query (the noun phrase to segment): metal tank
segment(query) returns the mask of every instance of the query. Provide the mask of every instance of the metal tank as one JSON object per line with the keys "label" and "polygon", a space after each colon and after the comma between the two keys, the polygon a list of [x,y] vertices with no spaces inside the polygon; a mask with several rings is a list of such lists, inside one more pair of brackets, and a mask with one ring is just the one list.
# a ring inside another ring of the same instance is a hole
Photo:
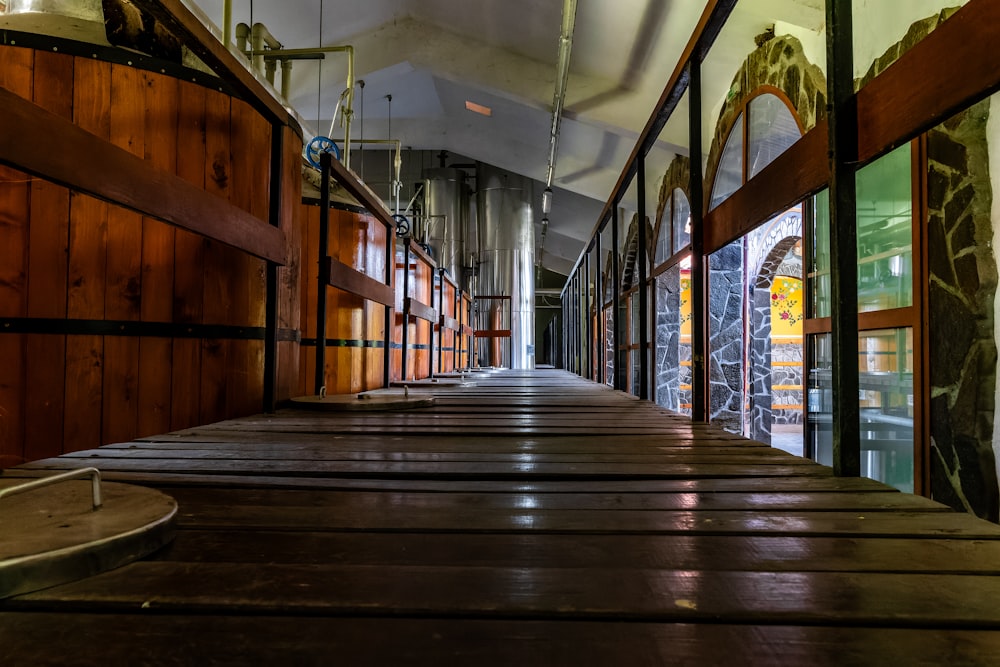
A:
{"label": "metal tank", "polygon": [[452,168],[437,168],[424,170],[424,226],[426,234],[425,240],[432,249],[439,267],[446,269],[454,280],[462,287],[463,270],[466,260],[466,233],[469,223],[469,189],[464,171]]}
{"label": "metal tank", "polygon": [[[480,365],[527,369],[534,368],[534,241],[533,180],[487,165],[479,163],[477,167],[477,212],[478,272],[473,293],[477,306],[476,329],[511,330],[511,338],[481,338],[478,351]],[[482,297],[509,297],[509,299],[486,299]]]}

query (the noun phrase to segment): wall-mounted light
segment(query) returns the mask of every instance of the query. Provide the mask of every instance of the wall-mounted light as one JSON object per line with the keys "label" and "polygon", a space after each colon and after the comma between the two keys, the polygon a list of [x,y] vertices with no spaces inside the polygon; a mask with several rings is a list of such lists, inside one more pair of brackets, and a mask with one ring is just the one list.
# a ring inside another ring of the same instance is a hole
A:
{"label": "wall-mounted light", "polygon": [[542,210],[543,214],[547,214],[551,212],[552,201],[552,197],[553,193],[551,188],[548,187],[547,186],[543,192],[542,199]]}
{"label": "wall-mounted light", "polygon": [[493,116],[492,115],[492,109],[489,107],[475,103],[470,101],[466,101],[465,104],[466,109],[475,113],[489,117]]}

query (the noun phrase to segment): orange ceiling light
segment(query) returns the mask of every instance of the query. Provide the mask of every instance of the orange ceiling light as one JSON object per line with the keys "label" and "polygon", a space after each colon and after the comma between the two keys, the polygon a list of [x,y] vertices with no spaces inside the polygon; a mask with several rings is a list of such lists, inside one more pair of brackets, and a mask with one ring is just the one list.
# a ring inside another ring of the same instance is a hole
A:
{"label": "orange ceiling light", "polygon": [[466,101],[465,104],[466,109],[473,112],[484,116],[491,117],[492,115],[492,109],[489,107],[475,103],[470,101]]}

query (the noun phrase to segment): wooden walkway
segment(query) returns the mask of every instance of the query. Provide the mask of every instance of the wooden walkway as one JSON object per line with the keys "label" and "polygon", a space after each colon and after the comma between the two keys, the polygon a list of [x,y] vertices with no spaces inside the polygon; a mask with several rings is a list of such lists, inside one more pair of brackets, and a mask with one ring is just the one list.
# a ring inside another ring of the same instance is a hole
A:
{"label": "wooden walkway", "polygon": [[998,664],[1000,652],[1000,528],[919,497],[904,495],[870,480],[833,478],[827,468],[668,413],[655,406],[558,371],[499,372],[472,387],[438,390],[436,406],[411,412],[326,414],[293,410],[229,421],[42,461],[5,472],[7,476],[31,476],[49,470],[96,465],[108,479],[156,486],[180,503],[180,529],[174,544],[149,559],[81,581],[0,602],[0,664],[535,665],[917,665]]}

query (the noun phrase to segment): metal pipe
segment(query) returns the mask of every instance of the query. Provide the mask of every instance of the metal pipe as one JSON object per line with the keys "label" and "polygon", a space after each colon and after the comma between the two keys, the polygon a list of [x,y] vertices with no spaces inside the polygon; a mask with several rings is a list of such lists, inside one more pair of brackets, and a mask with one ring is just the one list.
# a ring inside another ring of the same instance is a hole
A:
{"label": "metal pipe", "polygon": [[[342,96],[346,98],[342,113],[345,138],[344,143],[347,147],[351,142],[351,123],[353,115],[353,109],[355,78],[355,60],[354,47],[349,45],[309,48],[282,49],[280,46],[266,50],[256,45],[249,55],[254,58],[272,58],[277,60],[329,53],[348,53],[348,68],[346,84],[346,88]],[[350,170],[350,150],[344,150],[343,163],[346,168]]]}
{"label": "metal pipe", "polygon": [[235,32],[236,34],[236,42],[238,51],[245,54],[249,51],[247,44],[250,38],[251,29],[249,25],[241,22],[242,23],[237,24]]}
{"label": "metal pipe", "polygon": [[60,482],[89,476],[91,479],[93,511],[98,511],[102,506],[102,499],[100,482],[101,478],[100,471],[93,467],[86,467],[42,478],[0,490],[0,499],[11,496],[20,494],[55,484]]}
{"label": "metal pipe", "polygon": [[223,43],[227,50],[230,46],[232,37],[232,0],[224,0],[223,7]]}
{"label": "metal pipe", "polygon": [[548,165],[546,176],[546,186],[550,189],[553,183],[555,166],[562,112],[564,107],[569,75],[569,69],[577,7],[577,0],[565,0],[563,11],[558,57],[556,84],[553,100],[553,110],[550,134],[550,145]]}
{"label": "metal pipe", "polygon": [[263,24],[258,22],[251,27],[251,46],[252,50],[251,57],[251,61],[255,70],[263,73],[265,68],[264,55],[281,49],[282,45],[270,32]]}

